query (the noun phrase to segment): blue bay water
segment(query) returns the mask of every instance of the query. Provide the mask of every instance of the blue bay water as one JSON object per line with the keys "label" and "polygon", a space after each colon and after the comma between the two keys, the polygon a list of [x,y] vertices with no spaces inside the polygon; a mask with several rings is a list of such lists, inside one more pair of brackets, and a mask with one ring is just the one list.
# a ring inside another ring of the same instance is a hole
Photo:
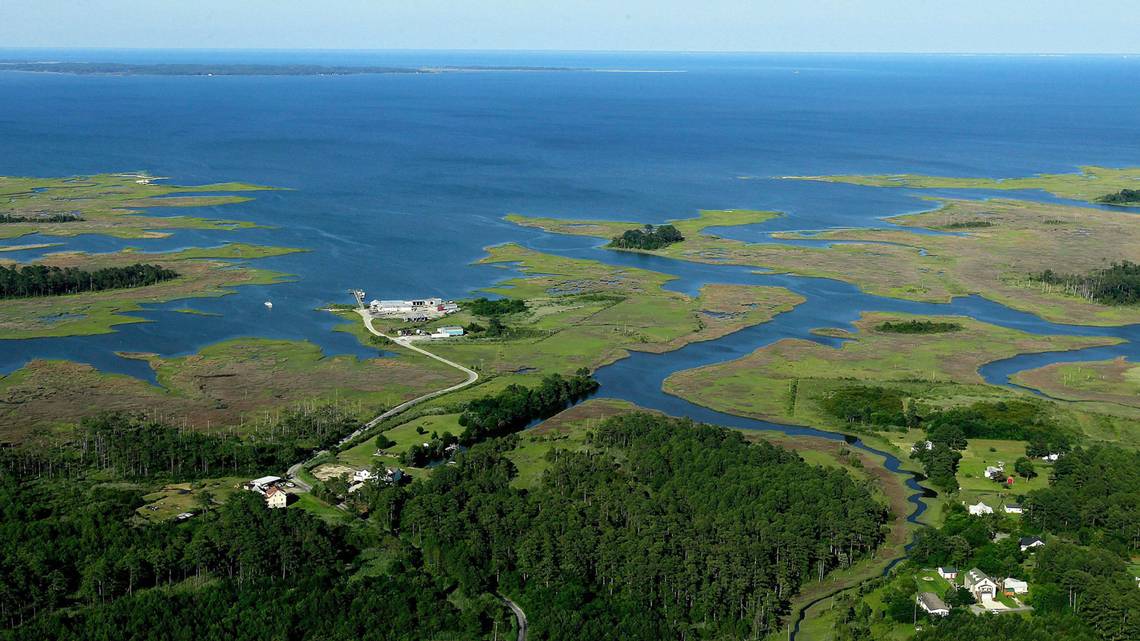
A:
{"label": "blue bay water", "polygon": [[[693,215],[700,208],[777,209],[787,214],[765,225],[722,231],[734,237],[760,241],[770,231],[880,225],[882,217],[930,208],[919,192],[779,180],[780,175],[905,172],[973,176],[1011,176],[1075,170],[1081,164],[1140,165],[1140,59],[1113,57],[592,54],[445,52],[302,52],[0,51],[0,58],[90,61],[372,65],[520,65],[605,70],[459,73],[418,75],[182,77],[0,73],[0,174],[49,176],[143,169],[183,185],[235,180],[290,188],[260,193],[249,204],[156,212],[248,220],[274,228],[227,232],[184,231],[162,240],[28,237],[3,243],[62,242],[62,247],[0,254],[25,261],[61,248],[108,252],[127,245],[151,252],[238,241],[301,247],[310,251],[256,262],[296,276],[286,284],[240,288],[227,297],[173,302],[138,314],[148,320],[102,336],[0,342],[0,372],[10,371],[37,357],[68,358],[151,379],[146,363],[120,359],[117,350],[186,354],[223,339],[250,336],[308,339],[332,353],[376,355],[346,334],[330,331],[339,321],[317,307],[350,300],[345,290],[362,286],[371,297],[466,296],[511,274],[498,267],[474,265],[488,245],[514,240],[541,249],[615,262],[629,260],[596,249],[592,243],[514,227],[501,219],[506,213],[657,221]],[[911,306],[862,295],[847,285],[784,277],[785,283],[816,302],[770,326],[731,338],[734,355],[781,336],[804,335],[813,327],[844,325],[864,310]],[[776,278],[656,261],[653,268],[684,276],[673,286],[693,290],[703,282],[770,282]],[[966,299],[945,311],[981,306],[985,319],[1016,327],[1026,316]],[[999,383],[1022,362],[1040,363],[1045,356],[992,365],[986,374]],[[677,368],[700,352],[684,350],[669,358]],[[188,307],[222,315],[196,316],[169,311]],[[1028,322],[1030,331],[1065,330],[1046,323]],[[1096,355],[1137,352],[1135,342]],[[1136,328],[1120,328],[1106,333],[1133,339]],[[1052,200],[1029,191],[1023,197]],[[669,73],[609,73],[618,70]]]}

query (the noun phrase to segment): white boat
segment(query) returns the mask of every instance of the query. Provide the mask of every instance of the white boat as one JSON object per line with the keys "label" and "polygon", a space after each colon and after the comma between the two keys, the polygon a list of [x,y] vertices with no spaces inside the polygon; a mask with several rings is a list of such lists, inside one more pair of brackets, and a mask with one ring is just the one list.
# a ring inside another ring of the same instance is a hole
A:
{"label": "white boat", "polygon": [[273,305],[274,304],[270,301],[265,301],[264,304],[266,307],[272,309]]}

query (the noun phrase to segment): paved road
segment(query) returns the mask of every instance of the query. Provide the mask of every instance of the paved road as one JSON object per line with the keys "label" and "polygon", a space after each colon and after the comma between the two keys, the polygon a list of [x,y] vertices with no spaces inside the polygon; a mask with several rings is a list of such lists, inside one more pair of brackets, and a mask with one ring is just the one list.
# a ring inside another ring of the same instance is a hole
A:
{"label": "paved road", "polygon": [[[414,345],[415,337],[390,337],[375,329],[372,323],[372,318],[366,309],[358,310],[366,328],[374,335],[389,339],[398,345],[436,360],[464,372],[467,376],[466,380],[456,385],[429,393],[405,402],[377,416],[338,442],[336,448],[356,438],[389,417],[396,415],[420,403],[466,387],[476,382],[479,377],[477,372]],[[295,464],[288,469],[286,477],[305,491],[311,491],[311,486],[296,475],[303,466],[317,456],[327,452],[321,451],[309,459]]]}
{"label": "paved road", "polygon": [[527,635],[527,618],[525,612],[515,603],[506,597],[500,594],[499,596],[502,600],[513,612],[517,622],[518,630],[518,634],[517,641],[526,641]]}

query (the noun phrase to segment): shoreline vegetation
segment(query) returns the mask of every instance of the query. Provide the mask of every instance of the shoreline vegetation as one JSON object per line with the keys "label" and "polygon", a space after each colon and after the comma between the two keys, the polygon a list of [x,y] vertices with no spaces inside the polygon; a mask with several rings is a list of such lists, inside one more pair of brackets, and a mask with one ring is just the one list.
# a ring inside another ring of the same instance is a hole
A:
{"label": "shoreline vegetation", "polygon": [[927,189],[1029,190],[1041,190],[1062,198],[1092,202],[1110,202],[1114,204],[1123,204],[1102,199],[1131,193],[1132,201],[1140,196],[1134,189],[1140,186],[1140,167],[1112,168],[1093,166],[1080,166],[1078,173],[1043,174],[1027,177],[1007,178],[953,177],[912,174],[856,175],[789,176],[781,177],[788,180],[828,182],[877,187]]}
{"label": "shoreline vegetation", "polygon": [[165,179],[142,172],[126,172],[55,178],[0,176],[0,215],[6,222],[0,225],[0,239],[9,239],[31,234],[54,236],[74,236],[82,234],[98,234],[121,238],[162,238],[179,229],[230,230],[257,227],[251,222],[181,216],[149,216],[143,211],[150,208],[209,207],[247,202],[251,198],[239,194],[276,189],[271,187],[235,182],[185,186],[170,184]]}
{"label": "shoreline vegetation", "polygon": [[[1045,271],[1081,274],[1103,269],[1107,263],[1140,263],[1140,220],[1132,213],[1055,204],[999,199],[981,201],[940,199],[936,210],[888,218],[896,227],[888,229],[833,229],[808,236],[797,232],[773,232],[771,242],[752,243],[709,235],[709,227],[757,224],[780,214],[745,210],[703,211],[695,218],[670,221],[686,239],[654,251],[658,255],[696,262],[750,266],[777,272],[845,281],[871,294],[927,302],[946,302],[955,297],[976,294],[1017,310],[1031,312],[1053,322],[1100,326],[1114,326],[1140,323],[1140,305],[1107,305],[1072,294],[1064,288],[1033,279]],[[590,220],[567,220],[513,215],[505,217],[509,222],[550,232],[610,239],[631,227],[630,223]],[[824,247],[794,245],[780,241],[809,239],[837,243]],[[921,231],[961,231],[954,234],[921,233]]]}
{"label": "shoreline vegetation", "polygon": [[[282,283],[289,275],[252,267],[244,262],[306,250],[226,242],[214,247],[194,247],[171,252],[146,254],[148,266],[140,264],[139,253],[127,247],[115,252],[91,254],[75,251],[50,252],[30,264],[0,258],[0,341],[110,333],[116,325],[148,321],[128,314],[148,305],[186,298],[226,295],[237,285]],[[256,227],[253,223],[183,216],[147,216],[148,208],[214,207],[250,201],[245,194],[274,188],[238,182],[185,186],[172,184],[142,171],[59,178],[0,177],[0,239],[11,239],[33,234],[70,237],[94,233],[121,239],[168,237],[177,229],[228,231]],[[10,250],[51,247],[51,242],[6,247]]]}

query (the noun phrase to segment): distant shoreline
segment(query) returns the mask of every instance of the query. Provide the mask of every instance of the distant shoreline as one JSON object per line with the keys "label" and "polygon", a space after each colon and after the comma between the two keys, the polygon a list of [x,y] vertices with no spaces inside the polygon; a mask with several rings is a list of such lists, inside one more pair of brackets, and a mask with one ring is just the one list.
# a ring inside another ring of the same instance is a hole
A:
{"label": "distant shoreline", "polygon": [[573,67],[515,66],[483,66],[479,65],[403,67],[397,66],[364,66],[293,64],[214,64],[168,63],[141,64],[129,63],[27,61],[0,60],[0,71],[81,75],[114,75],[119,76],[138,75],[177,76],[336,76],[359,75],[465,73],[484,72],[575,72],[668,73],[668,71],[579,68]]}

